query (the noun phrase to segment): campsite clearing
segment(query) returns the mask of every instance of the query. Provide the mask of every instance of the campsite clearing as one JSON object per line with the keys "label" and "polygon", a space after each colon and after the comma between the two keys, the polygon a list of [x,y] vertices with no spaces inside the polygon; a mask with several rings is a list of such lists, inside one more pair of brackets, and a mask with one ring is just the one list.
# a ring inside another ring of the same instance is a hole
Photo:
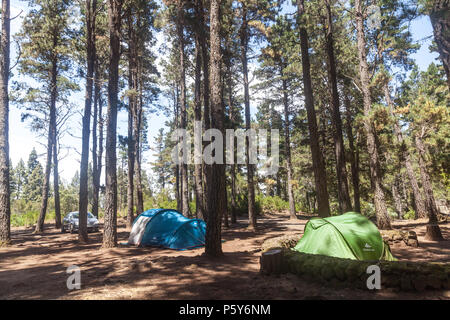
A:
{"label": "campsite clearing", "polygon": [[[156,248],[140,248],[124,246],[107,250],[101,249],[101,233],[90,234],[91,243],[86,245],[78,245],[76,234],[61,234],[58,230],[49,227],[43,235],[32,234],[32,229],[20,228],[13,228],[13,246],[8,248],[0,248],[0,299],[313,299],[450,299],[450,291],[401,292],[385,289],[374,291],[347,288],[327,287],[301,279],[294,275],[266,276],[259,273],[259,261],[261,244],[267,239],[286,234],[301,234],[309,217],[301,216],[299,220],[288,220],[288,213],[261,217],[257,233],[247,230],[247,221],[243,219],[223,234],[225,256],[219,260],[210,260],[203,256],[203,248],[186,251],[179,251]],[[393,255],[400,260],[450,262],[450,241],[436,242],[423,240],[426,226],[426,220],[406,220],[393,222],[394,227],[409,231],[415,231],[418,235],[420,246],[416,248],[410,247],[402,242],[394,243],[391,247]],[[68,290],[66,286],[67,275],[66,270],[70,265],[78,265],[81,270],[81,290]],[[124,221],[119,221],[119,242],[124,242],[128,239],[129,231],[124,228]],[[445,238],[450,239],[450,223],[440,225]]]}

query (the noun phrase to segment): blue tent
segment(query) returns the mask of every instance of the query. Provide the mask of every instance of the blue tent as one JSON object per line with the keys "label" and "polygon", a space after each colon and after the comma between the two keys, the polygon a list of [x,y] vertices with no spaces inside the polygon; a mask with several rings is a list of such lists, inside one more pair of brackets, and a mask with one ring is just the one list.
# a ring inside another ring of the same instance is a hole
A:
{"label": "blue tent", "polygon": [[197,219],[190,219],[185,217],[178,211],[171,209],[151,209],[142,213],[134,220],[128,243],[140,246],[155,246],[181,250],[194,248],[204,246],[205,242],[206,224],[203,220]]}

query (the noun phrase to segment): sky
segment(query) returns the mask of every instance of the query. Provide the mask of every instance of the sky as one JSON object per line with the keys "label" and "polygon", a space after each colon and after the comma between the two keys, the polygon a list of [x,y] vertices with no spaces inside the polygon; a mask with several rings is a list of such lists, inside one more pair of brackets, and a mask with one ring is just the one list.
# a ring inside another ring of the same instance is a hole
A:
{"label": "sky", "polygon": [[[66,182],[70,181],[80,166],[81,138],[81,122],[82,116],[81,111],[84,104],[84,83],[79,83],[82,90],[71,97],[71,101],[79,106],[80,112],[76,113],[70,120],[68,124],[72,134],[66,134],[61,140],[61,145],[65,147],[61,153],[59,166],[61,179]],[[46,148],[39,140],[36,134],[29,129],[29,123],[25,122],[21,122],[21,111],[17,105],[11,104],[10,109],[10,157],[14,167],[21,158],[26,162],[31,151],[35,148],[39,156],[39,161],[44,165]],[[430,53],[428,48],[431,43],[433,34],[431,24],[428,17],[420,17],[412,22],[410,28],[414,41],[421,43],[421,48],[416,53],[412,55],[421,70],[425,70],[429,64],[435,61],[438,57],[436,53]],[[28,6],[27,1],[11,0],[11,17],[16,17],[11,23],[11,37],[20,30],[21,23],[28,10]],[[153,113],[149,115],[148,136],[151,147],[160,128],[165,128],[165,123],[168,119],[162,114]],[[126,111],[121,111],[118,116],[118,134],[126,135],[127,131],[127,115]],[[148,151],[143,155],[144,159],[143,168],[150,171],[150,163],[153,158],[153,151]],[[17,51],[15,43],[11,42],[11,65],[14,65],[17,58]],[[13,77],[9,82],[19,79],[17,68],[12,69]],[[251,103],[252,115],[256,110],[255,98]],[[157,48],[163,40],[162,33],[157,36],[158,41]],[[163,104],[169,103],[162,98],[158,103]],[[161,73],[162,69],[157,60],[157,68]],[[252,92],[255,97],[257,92]]]}

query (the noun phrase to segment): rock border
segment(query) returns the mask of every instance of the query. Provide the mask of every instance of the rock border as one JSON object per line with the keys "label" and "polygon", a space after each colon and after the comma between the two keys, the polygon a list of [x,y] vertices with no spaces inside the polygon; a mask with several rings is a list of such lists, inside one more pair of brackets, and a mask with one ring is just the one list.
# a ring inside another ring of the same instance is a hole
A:
{"label": "rock border", "polygon": [[371,265],[379,266],[381,273],[381,288],[390,288],[403,291],[414,291],[450,289],[450,263],[436,263],[401,261],[363,261],[303,253],[291,250],[291,243],[295,236],[298,241],[299,236],[292,235],[269,239],[262,246],[262,253],[260,260],[261,273],[268,275],[275,274],[291,273],[315,281],[329,285],[367,289],[367,280],[372,273],[366,270]]}
{"label": "rock border", "polygon": [[380,230],[380,233],[384,241],[390,244],[403,241],[407,246],[418,247],[419,245],[417,235],[415,231],[414,231],[392,230]]}

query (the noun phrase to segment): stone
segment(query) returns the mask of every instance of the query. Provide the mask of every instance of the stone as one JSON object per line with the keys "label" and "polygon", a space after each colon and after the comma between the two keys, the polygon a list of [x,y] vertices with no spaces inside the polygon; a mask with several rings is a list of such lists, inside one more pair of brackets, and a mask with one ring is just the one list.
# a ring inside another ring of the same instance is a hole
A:
{"label": "stone", "polygon": [[321,272],[321,277],[325,280],[331,280],[335,275],[335,273],[332,267],[333,266],[328,266],[326,265],[322,267]]}
{"label": "stone", "polygon": [[427,286],[433,289],[440,289],[441,287],[441,283],[440,279],[436,276],[432,274],[428,276],[426,282],[427,280]]}
{"label": "stone", "polygon": [[417,239],[417,235],[415,231],[408,231],[407,238],[410,239]]}
{"label": "stone", "polygon": [[347,268],[346,269],[346,276],[349,281],[352,281],[359,278],[359,272],[358,267],[354,264],[349,264]]}
{"label": "stone", "polygon": [[[277,249],[282,251],[281,263],[285,272],[289,272],[302,277],[306,280],[321,282],[331,286],[337,283],[350,287],[363,287],[366,283],[367,275],[366,270],[368,265],[376,264],[380,266],[382,287],[396,290],[409,291],[414,290],[421,291],[430,289],[439,290],[443,288],[449,289],[450,285],[450,263],[432,262],[398,261],[362,261],[302,253],[287,249]],[[415,239],[408,239],[410,243],[418,241]],[[272,274],[277,272],[267,272]]]}
{"label": "stone", "polygon": [[403,240],[403,236],[399,234],[395,234],[393,237],[394,242],[395,241],[399,241]]}
{"label": "stone", "polygon": [[408,276],[404,275],[401,278],[400,283],[401,289],[405,291],[409,291],[413,289],[410,278]]}
{"label": "stone", "polygon": [[393,234],[388,232],[389,231],[384,230],[380,230],[380,232],[382,236],[382,238],[387,240],[389,241],[393,240]]}
{"label": "stone", "polygon": [[135,271],[139,269],[139,263],[137,261],[131,260],[133,261],[129,261],[126,265],[126,268],[130,271]]}
{"label": "stone", "polygon": [[300,238],[300,235],[284,235],[286,236],[277,237],[269,239],[265,241],[264,242],[261,247],[261,251],[265,252],[275,248],[285,248],[289,249],[295,247],[295,246],[298,242]]}
{"label": "stone", "polygon": [[443,286],[446,290],[450,290],[450,278],[449,278],[445,281],[443,281]]}
{"label": "stone", "polygon": [[337,264],[334,269],[334,272],[336,276],[339,280],[344,281],[346,278],[346,271],[345,266],[344,266],[341,264]]}
{"label": "stone", "polygon": [[152,269],[151,262],[149,261],[144,261],[139,264],[139,271],[142,272],[147,272],[151,270]]}
{"label": "stone", "polygon": [[406,244],[409,246],[414,247],[418,247],[419,245],[418,240],[416,239],[408,239]]}
{"label": "stone", "polygon": [[416,290],[420,292],[425,290],[427,285],[427,281],[425,277],[423,276],[418,276],[413,279],[413,285]]}
{"label": "stone", "polygon": [[381,279],[382,287],[398,288],[400,285],[400,277],[396,275],[389,274],[384,276],[382,271]]}

